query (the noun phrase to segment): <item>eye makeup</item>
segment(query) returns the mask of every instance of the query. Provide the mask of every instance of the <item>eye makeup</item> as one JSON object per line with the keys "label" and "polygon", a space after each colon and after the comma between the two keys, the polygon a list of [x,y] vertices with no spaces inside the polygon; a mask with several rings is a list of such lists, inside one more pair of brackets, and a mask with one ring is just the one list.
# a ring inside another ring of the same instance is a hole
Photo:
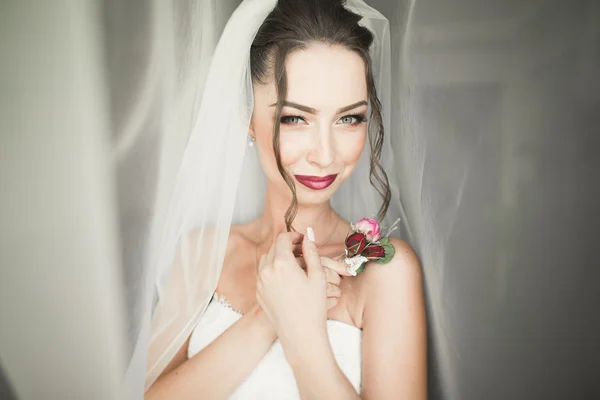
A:
{"label": "eye makeup", "polygon": [[280,124],[285,125],[298,125],[302,123],[302,122],[307,123],[307,122],[302,116],[294,115],[285,115],[287,116],[282,116],[280,119]]}
{"label": "eye makeup", "polygon": [[[346,122],[341,122],[341,124],[346,125],[353,126],[357,126],[367,121],[366,114],[349,114],[341,117],[336,123],[346,120]],[[307,123],[305,118],[299,115],[285,115],[280,118],[280,124],[285,125],[298,125],[302,123]],[[352,122],[347,121],[348,119],[352,119]]]}
{"label": "eye makeup", "polygon": [[367,121],[366,115],[362,114],[349,114],[340,118],[338,121],[342,121],[347,120],[352,118],[353,122],[340,122],[343,124],[353,126],[351,127],[357,126]]}

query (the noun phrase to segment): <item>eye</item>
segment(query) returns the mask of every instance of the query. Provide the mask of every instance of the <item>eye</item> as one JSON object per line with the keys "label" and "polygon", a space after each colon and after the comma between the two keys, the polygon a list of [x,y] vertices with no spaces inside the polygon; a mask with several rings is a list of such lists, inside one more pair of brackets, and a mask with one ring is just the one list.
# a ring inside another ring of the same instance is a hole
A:
{"label": "eye", "polygon": [[357,125],[366,121],[366,118],[362,115],[347,115],[341,118],[340,117],[339,123],[353,126]]}
{"label": "eye", "polygon": [[302,117],[298,116],[282,116],[280,120],[280,123],[290,125],[299,124],[303,122],[306,122]]}

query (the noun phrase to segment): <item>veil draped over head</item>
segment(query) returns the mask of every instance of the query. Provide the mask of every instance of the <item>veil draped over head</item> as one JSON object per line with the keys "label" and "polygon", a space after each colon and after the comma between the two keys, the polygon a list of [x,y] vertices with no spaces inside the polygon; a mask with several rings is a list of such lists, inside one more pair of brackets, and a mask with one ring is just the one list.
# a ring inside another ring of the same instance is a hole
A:
{"label": "veil draped over head", "polygon": [[[179,118],[183,111],[192,121],[191,132],[181,158],[174,185],[165,174],[159,194],[169,193],[168,203],[165,197],[158,200],[155,211],[158,216],[152,228],[152,240],[147,262],[152,270],[151,288],[153,308],[147,365],[146,388],[153,383],[189,335],[204,311],[216,287],[225,254],[230,226],[257,218],[262,211],[266,182],[255,148],[247,146],[248,129],[253,107],[253,95],[249,60],[251,44],[259,27],[276,4],[277,0],[244,0],[230,18],[215,49],[205,82],[198,95],[173,99],[174,109],[164,122],[166,133],[182,127]],[[390,67],[391,53],[388,20],[361,0],[348,0],[346,7],[363,17],[360,23],[374,33],[374,41],[370,50],[377,91],[381,102],[385,132],[389,129],[391,74]],[[381,204],[381,197],[369,182],[369,150],[365,148],[353,175],[332,198],[333,207],[344,218],[351,221],[367,216],[375,216]],[[393,198],[383,225],[398,218],[401,210],[394,172],[394,164],[389,135],[384,137],[381,164],[388,175]]]}

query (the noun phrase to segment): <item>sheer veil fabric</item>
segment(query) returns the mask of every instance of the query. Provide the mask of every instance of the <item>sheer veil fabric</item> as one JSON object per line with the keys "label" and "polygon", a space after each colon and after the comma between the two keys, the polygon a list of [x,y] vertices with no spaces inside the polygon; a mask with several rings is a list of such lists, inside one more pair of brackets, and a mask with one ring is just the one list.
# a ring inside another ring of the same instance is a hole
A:
{"label": "sheer veil fabric", "polygon": [[[166,111],[164,131],[168,132],[181,127],[178,118],[184,111],[192,120],[190,133],[173,186],[166,178],[159,185],[159,191],[169,191],[169,201],[156,203],[146,268],[154,281],[151,288],[153,309],[150,331],[146,388],[154,381],[190,334],[206,307],[217,285],[231,224],[246,222],[260,215],[264,199],[265,181],[255,149],[247,147],[247,133],[253,107],[249,62],[250,46],[259,27],[276,4],[276,0],[244,0],[231,16],[216,46],[205,81],[194,96],[186,95],[187,88],[181,88],[181,95],[171,88],[174,109]],[[384,112],[386,132],[390,127],[391,52],[388,20],[375,10],[359,0],[348,0],[346,7],[363,16],[361,23],[374,33],[375,40],[371,50],[376,84]],[[363,154],[353,175],[336,194],[332,202],[337,212],[349,221],[376,214],[382,199],[369,182],[369,150]],[[401,215],[391,142],[387,134],[383,147],[382,165],[388,173],[393,193],[393,201],[384,222],[392,221]],[[197,100],[200,105],[194,110]]]}

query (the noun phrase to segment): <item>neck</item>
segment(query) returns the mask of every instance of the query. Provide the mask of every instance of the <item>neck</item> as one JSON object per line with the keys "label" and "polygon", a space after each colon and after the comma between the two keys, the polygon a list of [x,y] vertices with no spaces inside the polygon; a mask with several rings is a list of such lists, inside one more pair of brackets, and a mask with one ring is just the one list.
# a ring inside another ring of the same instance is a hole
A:
{"label": "neck", "polygon": [[[329,201],[320,204],[305,206],[299,206],[298,211],[292,223],[294,230],[305,235],[308,227],[312,228],[315,234],[316,242],[318,246],[324,244],[329,238],[336,224],[340,218],[331,206]],[[287,231],[285,220],[285,214],[291,202],[289,198],[277,195],[277,191],[272,189],[269,184],[267,188],[265,203],[263,214],[259,219],[260,231],[258,237],[260,243],[267,243],[271,245],[279,234]]]}

